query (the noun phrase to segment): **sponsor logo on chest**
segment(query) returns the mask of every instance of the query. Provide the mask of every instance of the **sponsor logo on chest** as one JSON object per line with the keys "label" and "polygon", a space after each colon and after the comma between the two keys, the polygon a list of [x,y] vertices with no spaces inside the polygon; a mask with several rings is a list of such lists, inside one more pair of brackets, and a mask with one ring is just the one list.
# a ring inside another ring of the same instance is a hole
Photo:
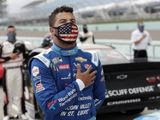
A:
{"label": "sponsor logo on chest", "polygon": [[59,65],[59,69],[62,70],[69,69],[70,68],[69,64],[61,64],[63,65]]}
{"label": "sponsor logo on chest", "polygon": [[86,62],[88,60],[82,57],[76,57],[75,60],[82,63],[82,62]]}

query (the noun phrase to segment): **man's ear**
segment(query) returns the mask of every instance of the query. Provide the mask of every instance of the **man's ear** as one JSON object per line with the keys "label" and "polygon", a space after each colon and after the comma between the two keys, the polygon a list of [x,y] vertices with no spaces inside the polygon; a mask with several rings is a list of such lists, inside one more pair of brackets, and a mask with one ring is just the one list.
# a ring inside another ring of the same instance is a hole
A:
{"label": "man's ear", "polygon": [[52,35],[55,35],[56,33],[56,29],[51,27],[50,28],[50,33],[51,31]]}

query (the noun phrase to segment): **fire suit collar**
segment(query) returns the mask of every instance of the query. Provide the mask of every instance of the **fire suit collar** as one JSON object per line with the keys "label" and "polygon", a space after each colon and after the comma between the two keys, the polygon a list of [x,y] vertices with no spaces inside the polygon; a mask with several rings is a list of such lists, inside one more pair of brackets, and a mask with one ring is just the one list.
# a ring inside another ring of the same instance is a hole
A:
{"label": "fire suit collar", "polygon": [[51,48],[51,49],[57,53],[58,54],[64,56],[70,56],[75,55],[78,51],[78,47],[76,46],[73,48],[69,49],[65,49],[61,48],[58,46],[54,44],[53,44]]}

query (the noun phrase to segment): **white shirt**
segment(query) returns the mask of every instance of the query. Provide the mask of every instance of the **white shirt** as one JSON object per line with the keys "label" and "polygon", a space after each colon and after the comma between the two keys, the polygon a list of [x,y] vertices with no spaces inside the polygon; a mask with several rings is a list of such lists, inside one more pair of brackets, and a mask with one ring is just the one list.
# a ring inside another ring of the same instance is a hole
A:
{"label": "white shirt", "polygon": [[87,37],[87,39],[83,42],[82,43],[82,44],[86,43],[84,44],[93,44],[93,32],[89,31],[87,33],[81,32],[79,33],[79,37]]}
{"label": "white shirt", "polygon": [[[142,34],[137,28],[137,30],[133,31],[131,36],[132,48],[136,50],[147,50],[148,45],[150,45],[152,40],[149,33],[146,31],[145,30]],[[139,40],[143,35],[146,35],[146,37],[141,41],[137,44],[133,43]]]}

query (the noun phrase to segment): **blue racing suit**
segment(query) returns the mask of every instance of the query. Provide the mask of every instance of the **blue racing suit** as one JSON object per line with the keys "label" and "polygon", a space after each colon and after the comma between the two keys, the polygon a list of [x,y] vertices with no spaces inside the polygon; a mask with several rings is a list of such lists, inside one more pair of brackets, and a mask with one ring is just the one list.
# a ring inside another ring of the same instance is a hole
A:
{"label": "blue racing suit", "polygon": [[[60,48],[54,44],[49,50],[36,56],[30,61],[29,68],[36,98],[41,108],[45,114],[45,119],[48,120],[87,120],[91,118],[96,115],[96,109],[100,107],[105,98],[105,84],[102,67],[97,54],[96,53],[90,54],[92,53],[85,52],[75,47],[71,49],[64,49]],[[90,64],[92,67],[92,71],[97,70],[96,77],[94,80],[94,83],[87,87],[82,90],[81,91],[79,85],[76,79],[76,74],[77,70],[76,65],[81,64],[81,72],[85,72],[87,68]]]}

